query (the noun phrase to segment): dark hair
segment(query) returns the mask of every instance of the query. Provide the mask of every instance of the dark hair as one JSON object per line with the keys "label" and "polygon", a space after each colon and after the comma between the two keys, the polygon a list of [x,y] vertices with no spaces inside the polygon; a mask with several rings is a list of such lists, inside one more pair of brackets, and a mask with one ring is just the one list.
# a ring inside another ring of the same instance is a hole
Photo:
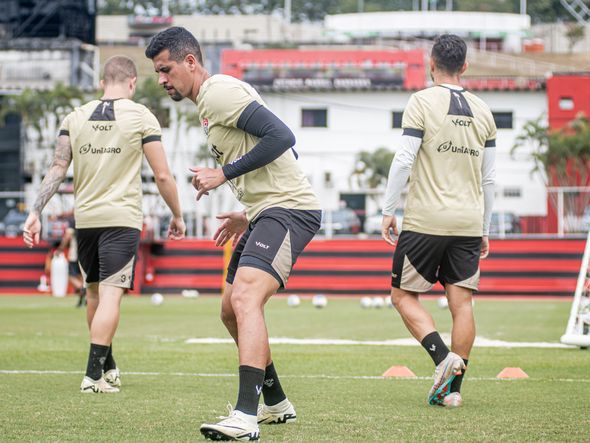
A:
{"label": "dark hair", "polygon": [[454,74],[459,72],[465,63],[467,48],[466,44],[462,38],[452,34],[444,34],[437,37],[432,48],[431,57],[432,57],[437,68],[445,71],[450,74]]}
{"label": "dark hair", "polygon": [[189,31],[182,27],[172,27],[160,32],[153,37],[145,50],[145,54],[147,58],[152,59],[165,50],[169,50],[171,59],[177,62],[183,61],[188,54],[193,54],[201,65],[203,64],[201,49],[197,40]]}

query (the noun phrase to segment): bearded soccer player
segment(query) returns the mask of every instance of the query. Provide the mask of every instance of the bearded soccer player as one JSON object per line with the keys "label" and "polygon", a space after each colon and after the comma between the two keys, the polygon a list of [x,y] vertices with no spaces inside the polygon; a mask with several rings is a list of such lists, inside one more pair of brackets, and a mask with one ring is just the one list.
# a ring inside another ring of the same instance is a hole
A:
{"label": "bearded soccer player", "polygon": [[[483,101],[461,87],[460,78],[467,68],[465,42],[455,35],[442,35],[436,39],[432,51],[430,65],[434,86],[413,94],[404,112],[402,144],[391,165],[383,209],[382,236],[391,246],[396,243],[390,232],[398,234],[394,212],[400,201],[400,195],[409,177],[409,188],[404,211],[403,227],[394,254],[392,274],[392,301],[412,335],[421,343],[435,364],[434,384],[428,394],[428,404],[455,407],[462,405],[461,385],[475,337],[475,324],[472,309],[472,294],[479,286],[479,260],[485,258],[489,251],[488,234],[494,195],[496,128],[492,113]],[[437,280],[444,286],[453,321],[451,351],[445,344],[437,331],[432,318],[419,301],[419,294],[428,292]]]}
{"label": "bearded soccer player", "polygon": [[[211,152],[221,168],[194,168],[193,184],[197,190],[197,199],[227,182],[239,202],[245,207],[245,211],[218,215],[223,221],[214,236],[219,246],[241,235],[228,268],[227,285],[222,297],[221,316],[224,324],[238,346],[239,360],[239,388],[237,404],[226,418],[215,424],[203,424],[200,430],[205,437],[215,440],[258,440],[260,423],[292,423],[296,418],[295,410],[283,391],[271,357],[263,306],[278,289],[285,286],[295,260],[320,228],[321,213],[319,203],[306,177],[297,164],[297,156],[293,148],[295,140],[289,128],[268,109],[259,95],[250,85],[228,75],[210,75],[203,67],[201,52],[197,39],[184,28],[174,27],[155,35],[146,50],[146,56],[152,60],[161,84],[173,100],[188,98],[196,104]],[[265,401],[259,407],[260,393]]]}
{"label": "bearded soccer player", "polygon": [[170,172],[161,140],[161,128],[154,115],[144,106],[131,101],[135,91],[137,72],[133,60],[123,56],[114,56],[107,60],[101,82],[104,92],[101,99],[93,100],[74,110],[62,122],[54,158],[24,227],[24,241],[29,248],[38,243],[41,229],[40,214],[66,176],[69,165],[73,161],[76,230],[78,246],[78,260],[87,290],[87,319],[91,341],[87,369],[80,388],[83,393],[118,393],[121,385],[120,372],[113,357],[112,342],[119,322],[121,298],[125,290],[133,288],[134,268],[143,221],[141,175],[142,162],[144,154],[153,172],[157,186],[173,215],[168,232],[169,238],[177,240],[184,238],[185,228],[174,178]]}

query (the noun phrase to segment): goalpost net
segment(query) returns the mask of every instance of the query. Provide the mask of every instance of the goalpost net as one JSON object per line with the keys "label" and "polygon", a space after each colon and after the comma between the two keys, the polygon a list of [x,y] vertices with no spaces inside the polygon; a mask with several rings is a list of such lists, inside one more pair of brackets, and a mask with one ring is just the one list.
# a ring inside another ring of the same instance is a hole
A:
{"label": "goalpost net", "polygon": [[565,334],[561,338],[561,343],[583,347],[590,347],[590,231],[587,238],[581,266],[577,282],[575,293]]}

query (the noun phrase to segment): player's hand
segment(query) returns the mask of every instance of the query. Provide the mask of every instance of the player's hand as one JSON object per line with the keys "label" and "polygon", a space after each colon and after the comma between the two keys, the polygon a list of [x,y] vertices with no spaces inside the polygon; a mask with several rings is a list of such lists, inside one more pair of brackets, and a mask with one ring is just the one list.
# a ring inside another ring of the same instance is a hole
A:
{"label": "player's hand", "polygon": [[188,168],[195,174],[192,179],[192,186],[198,191],[196,199],[198,202],[203,195],[208,195],[208,191],[218,187],[227,181],[222,169],[220,168],[207,168],[196,167],[192,168]]}
{"label": "player's hand", "polygon": [[241,236],[248,226],[248,220],[244,211],[240,212],[234,212],[222,213],[216,216],[216,218],[223,221],[212,238],[216,241],[216,246],[224,246],[233,236],[233,245],[235,246]]}
{"label": "player's hand", "polygon": [[392,216],[384,215],[382,220],[381,231],[381,235],[385,242],[392,246],[396,246],[396,239],[390,235],[392,230],[394,235],[396,238],[398,234],[396,217]]}
{"label": "player's hand", "polygon": [[26,246],[30,248],[39,243],[41,228],[41,223],[38,214],[35,212],[30,212],[25,222],[23,230],[23,239]]}
{"label": "player's hand", "polygon": [[185,237],[186,227],[182,217],[172,217],[169,225],[168,232],[168,239],[175,240],[181,240]]}
{"label": "player's hand", "polygon": [[485,259],[489,254],[489,237],[487,236],[483,236],[482,238],[482,242],[480,255],[480,259]]}

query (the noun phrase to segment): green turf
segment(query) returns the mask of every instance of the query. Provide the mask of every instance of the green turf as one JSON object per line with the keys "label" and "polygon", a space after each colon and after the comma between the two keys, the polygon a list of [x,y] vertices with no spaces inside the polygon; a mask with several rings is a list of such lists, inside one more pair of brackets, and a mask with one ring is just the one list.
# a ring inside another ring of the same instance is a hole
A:
{"label": "green turf", "polygon": [[[122,370],[123,390],[116,395],[81,395],[78,390],[86,363],[88,340],[83,311],[74,308],[75,300],[43,297],[0,297],[0,370],[65,371],[57,374],[0,374],[0,441],[60,442],[183,442],[202,440],[197,427],[223,413],[227,402],[235,403],[237,355],[232,344],[185,344],[187,337],[228,337],[219,320],[219,300],[213,297],[189,299],[167,297],[162,306],[151,306],[149,297],[124,299],[120,327],[114,343],[115,357]],[[587,407],[590,396],[590,352],[577,349],[505,348],[475,348],[463,390],[464,407],[455,410],[426,406],[425,398],[431,382],[420,377],[432,376],[433,364],[420,347],[350,345],[341,346],[275,345],[272,352],[283,384],[298,413],[298,423],[282,426],[266,426],[261,429],[262,441],[310,442],[435,441],[587,441],[590,418]],[[315,309],[307,299],[297,308],[288,308],[284,297],[271,301],[266,312],[271,337],[383,340],[409,337],[400,319],[392,309],[363,310],[356,299],[330,300],[327,309]],[[486,338],[513,341],[538,341],[557,342],[566,324],[570,303],[549,301],[480,301],[475,304],[479,335]],[[379,376],[391,365],[408,365],[419,378],[409,380],[358,377]],[[498,381],[493,378],[503,367],[521,366],[530,376],[528,380]],[[443,333],[449,333],[450,312],[438,309],[433,301],[425,301]],[[132,374],[128,372],[161,373],[165,375]]]}

